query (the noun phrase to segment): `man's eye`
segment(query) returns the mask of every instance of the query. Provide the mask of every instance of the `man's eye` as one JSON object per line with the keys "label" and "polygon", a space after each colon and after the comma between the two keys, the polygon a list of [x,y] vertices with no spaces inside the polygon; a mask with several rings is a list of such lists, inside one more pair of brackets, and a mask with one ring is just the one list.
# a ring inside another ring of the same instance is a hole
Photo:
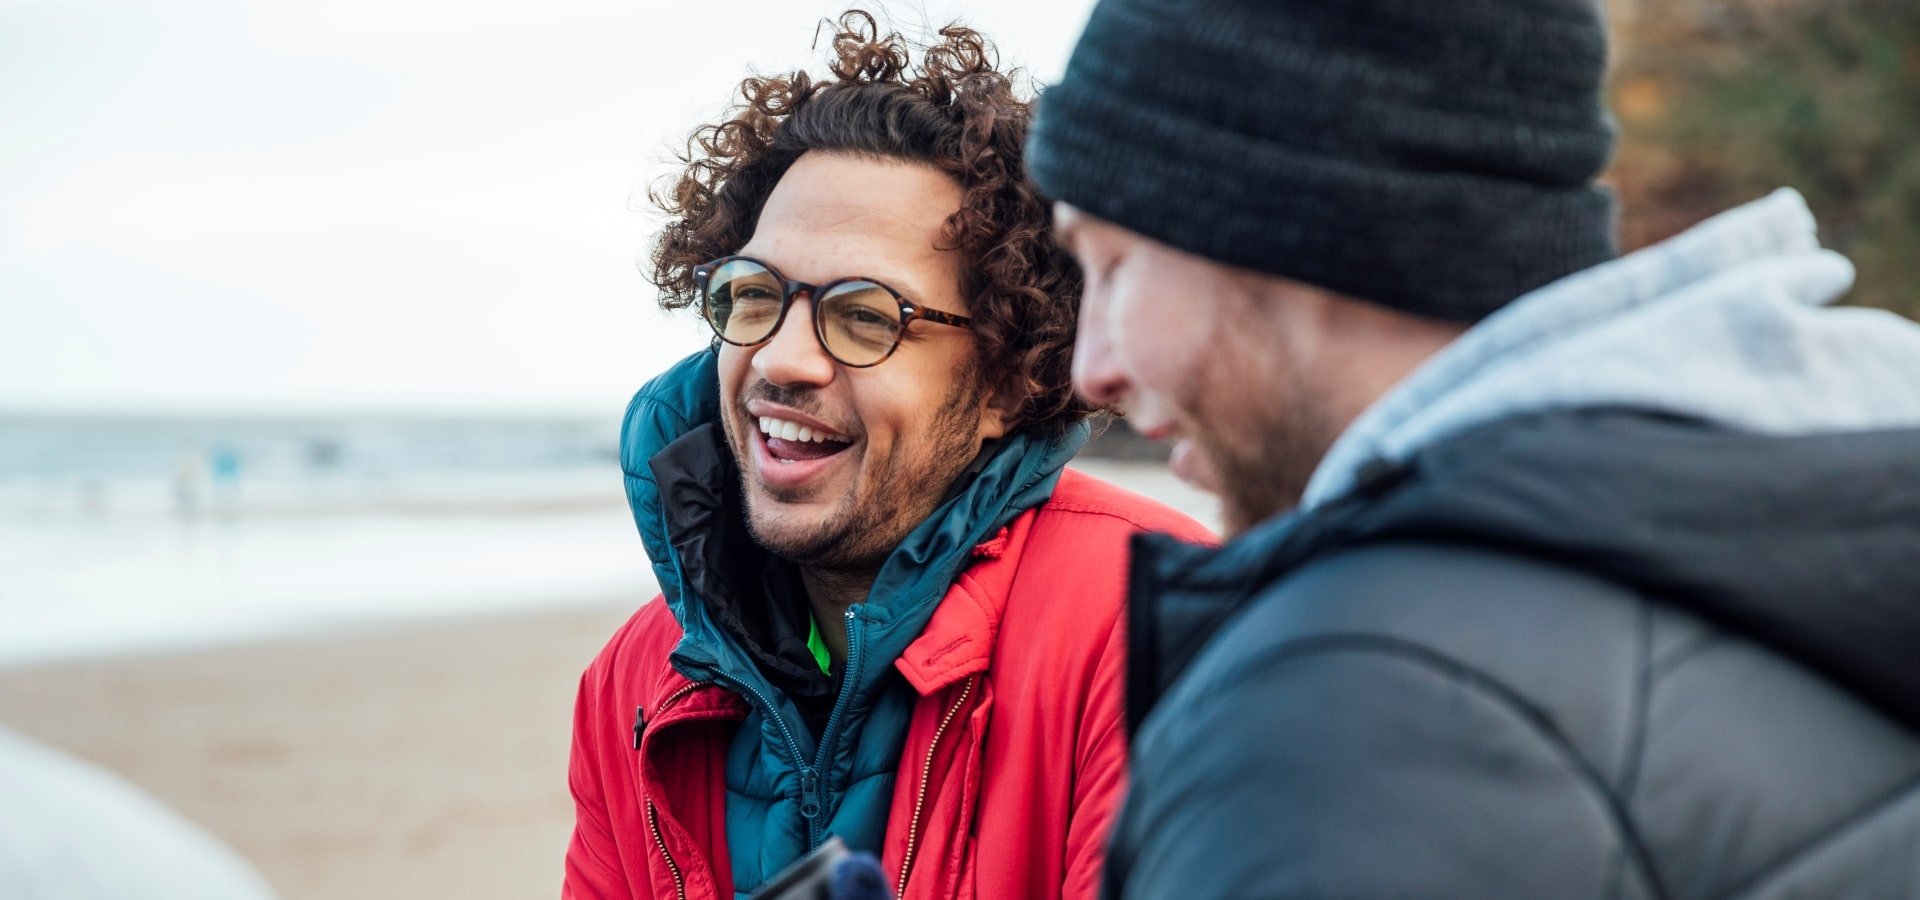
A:
{"label": "man's eye", "polygon": [[895,320],[880,314],[876,311],[860,307],[857,307],[843,312],[843,317],[851,324],[859,326],[878,327],[884,327],[893,324]]}

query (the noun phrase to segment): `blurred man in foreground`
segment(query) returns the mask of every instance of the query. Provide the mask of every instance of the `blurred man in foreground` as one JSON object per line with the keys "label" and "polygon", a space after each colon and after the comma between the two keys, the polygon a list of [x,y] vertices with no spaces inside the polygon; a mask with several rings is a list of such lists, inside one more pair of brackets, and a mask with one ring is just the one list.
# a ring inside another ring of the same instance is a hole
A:
{"label": "blurred man in foreground", "polygon": [[1823,308],[1849,289],[1850,264],[1819,247],[1811,214],[1791,190],[1735,210],[1658,247],[1614,259],[1610,194],[1594,184],[1613,141],[1601,94],[1607,40],[1598,7],[1587,0],[1486,0],[1469,3],[1103,1],[1095,10],[1063,81],[1042,98],[1028,164],[1057,207],[1059,233],[1087,271],[1074,376],[1086,400],[1125,405],[1136,428],[1178,440],[1175,469],[1221,494],[1235,539],[1219,551],[1147,540],[1132,562],[1129,722],[1136,727],[1134,784],[1110,851],[1107,893],[1127,897],[1915,897],[1920,887],[1920,328],[1881,311]]}
{"label": "blurred man in foreground", "polygon": [[832,77],[816,82],[803,73],[746,80],[733,118],[695,133],[685,174],[661,202],[672,219],[653,256],[666,307],[696,306],[715,333],[715,349],[692,356],[642,389],[628,412],[622,446],[631,502],[665,597],[641,609],[583,676],[570,777],[579,812],[563,889],[567,897],[729,898],[751,892],[832,835],[881,859],[892,889],[907,897],[1089,897],[1096,893],[1104,840],[1126,776],[1120,693],[1125,543],[1140,528],[1203,537],[1200,527],[1162,506],[1062,468],[1088,436],[1069,378],[1079,273],[1051,238],[1049,209],[1021,171],[1028,112],[980,34],[950,27],[912,68],[903,42],[850,13],[833,44]]}

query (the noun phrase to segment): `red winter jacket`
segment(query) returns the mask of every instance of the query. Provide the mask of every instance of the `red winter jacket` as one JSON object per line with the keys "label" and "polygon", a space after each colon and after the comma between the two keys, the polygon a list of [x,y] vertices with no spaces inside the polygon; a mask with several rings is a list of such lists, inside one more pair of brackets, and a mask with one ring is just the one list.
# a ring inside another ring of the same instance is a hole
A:
{"label": "red winter jacket", "polygon": [[[1107,829],[1126,785],[1126,743],[1122,725],[1125,581],[1129,535],[1142,529],[1211,541],[1203,527],[1167,507],[1068,469],[1048,502],[1023,514],[974,552],[974,561],[953,583],[924,631],[895,663],[919,696],[907,730],[881,863],[902,898],[1090,898],[1096,896]],[[579,690],[569,777],[577,808],[576,830],[567,855],[563,898],[676,898],[733,900],[723,816],[725,753],[748,704],[725,689],[689,681],[667,662],[682,630],[659,599],[641,608],[588,667]]]}

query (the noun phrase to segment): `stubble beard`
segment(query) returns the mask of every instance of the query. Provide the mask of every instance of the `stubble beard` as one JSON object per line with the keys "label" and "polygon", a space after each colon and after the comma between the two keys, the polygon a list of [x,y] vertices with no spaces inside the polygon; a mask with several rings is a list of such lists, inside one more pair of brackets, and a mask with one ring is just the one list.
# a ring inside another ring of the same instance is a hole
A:
{"label": "stubble beard", "polygon": [[1215,429],[1196,428],[1198,446],[1215,468],[1219,480],[1224,534],[1230,539],[1273,517],[1297,508],[1315,471],[1338,435],[1323,393],[1296,376],[1287,387],[1266,402],[1270,415],[1249,419],[1246,406],[1234,405],[1213,410],[1205,419],[1230,425]]}
{"label": "stubble beard", "polygon": [[[977,412],[984,387],[977,363],[971,363],[957,375],[953,388],[942,401],[923,437],[927,455],[918,461],[902,458],[910,449],[897,440],[887,459],[861,461],[869,474],[857,472],[850,490],[830,512],[811,522],[798,522],[759,507],[755,485],[745,466],[741,467],[742,493],[745,498],[747,527],[754,540],[770,552],[801,567],[825,572],[874,573],[908,534],[931,514],[976,453]],[[737,460],[751,457],[730,433],[729,442]],[[806,410],[804,401],[789,404]]]}

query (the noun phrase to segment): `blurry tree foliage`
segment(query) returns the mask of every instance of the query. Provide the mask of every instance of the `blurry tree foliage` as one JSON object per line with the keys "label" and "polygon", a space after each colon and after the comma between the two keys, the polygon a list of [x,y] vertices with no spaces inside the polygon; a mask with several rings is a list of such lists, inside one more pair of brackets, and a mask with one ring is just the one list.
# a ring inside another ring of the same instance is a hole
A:
{"label": "blurry tree foliage", "polygon": [[1861,274],[1849,301],[1920,317],[1920,0],[1614,0],[1612,12],[1617,41],[1611,100],[1622,125],[1622,144],[1608,179],[1622,195],[1622,249],[1635,248],[1670,236],[1707,216],[1785,185],[1801,190],[1821,223],[1823,243],[1853,258]]}

